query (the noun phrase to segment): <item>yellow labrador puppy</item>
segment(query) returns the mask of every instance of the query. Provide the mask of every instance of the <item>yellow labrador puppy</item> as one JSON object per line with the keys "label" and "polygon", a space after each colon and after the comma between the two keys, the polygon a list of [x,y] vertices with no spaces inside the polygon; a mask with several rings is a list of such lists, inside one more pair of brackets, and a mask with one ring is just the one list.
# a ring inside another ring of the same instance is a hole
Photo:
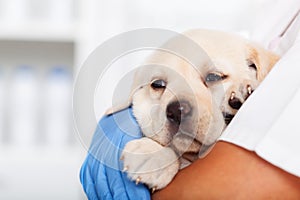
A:
{"label": "yellow labrador puppy", "polygon": [[[130,142],[125,146],[121,158],[124,162],[124,171],[127,171],[129,178],[136,181],[144,183],[154,190],[163,188],[170,182],[178,171],[203,155],[216,140],[244,102],[264,78],[278,59],[278,56],[266,50],[255,44],[236,35],[223,32],[208,30],[192,30],[183,34],[205,49],[206,55],[201,52],[191,52],[199,57],[199,62],[193,63],[171,52],[157,50],[136,73],[129,104],[132,104],[133,113],[145,137]],[[175,48],[181,48],[180,43],[176,43]],[[123,108],[117,108],[114,112]]]}

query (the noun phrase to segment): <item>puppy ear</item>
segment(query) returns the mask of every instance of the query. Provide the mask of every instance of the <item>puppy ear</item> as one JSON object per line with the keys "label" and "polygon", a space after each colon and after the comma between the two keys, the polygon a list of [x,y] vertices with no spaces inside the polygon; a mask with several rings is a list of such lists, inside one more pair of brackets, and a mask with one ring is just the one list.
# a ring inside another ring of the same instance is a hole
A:
{"label": "puppy ear", "polygon": [[110,115],[114,113],[118,112],[127,108],[131,106],[131,100],[130,100],[127,102],[121,103],[115,106],[113,106],[107,110],[106,111],[104,114],[106,115]]}
{"label": "puppy ear", "polygon": [[106,109],[105,115],[109,115],[120,111],[125,109],[131,106],[132,104],[133,95],[135,91],[135,85],[137,81],[137,75],[135,70],[133,70],[121,79],[115,89],[114,92],[112,99],[112,107],[107,110]]}
{"label": "puppy ear", "polygon": [[263,48],[258,45],[251,45],[249,54],[249,60],[254,63],[257,69],[257,79],[260,81],[262,81],[276,63],[280,58],[280,56],[270,51]]}
{"label": "puppy ear", "polygon": [[123,78],[115,89],[114,95],[112,101],[112,107],[107,110],[106,109],[105,115],[109,115],[120,111],[132,106],[133,98],[134,94],[139,88],[139,87],[143,81],[144,76],[146,75],[140,73],[143,71],[139,69],[136,69],[127,74]]}

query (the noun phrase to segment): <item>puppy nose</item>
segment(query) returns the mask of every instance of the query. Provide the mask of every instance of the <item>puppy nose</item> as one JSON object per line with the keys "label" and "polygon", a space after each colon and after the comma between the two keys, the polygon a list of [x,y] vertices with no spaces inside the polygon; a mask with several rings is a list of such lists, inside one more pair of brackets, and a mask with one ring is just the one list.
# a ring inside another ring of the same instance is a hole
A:
{"label": "puppy nose", "polygon": [[228,99],[228,104],[234,109],[239,109],[242,105],[242,101],[241,103],[240,99],[235,97],[235,93],[233,91],[229,100]]}
{"label": "puppy nose", "polygon": [[172,123],[179,125],[182,119],[183,121],[191,112],[191,107],[189,103],[185,101],[173,101],[175,102],[171,102],[167,107],[166,111],[167,119]]}

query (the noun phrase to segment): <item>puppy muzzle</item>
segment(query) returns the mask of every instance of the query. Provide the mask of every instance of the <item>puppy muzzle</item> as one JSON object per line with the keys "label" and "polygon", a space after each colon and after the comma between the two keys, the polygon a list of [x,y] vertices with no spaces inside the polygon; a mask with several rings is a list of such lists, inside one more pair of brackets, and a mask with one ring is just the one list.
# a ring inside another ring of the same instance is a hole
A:
{"label": "puppy muzzle", "polygon": [[190,102],[186,100],[176,100],[169,103],[166,108],[166,116],[168,123],[167,127],[168,125],[169,134],[171,134],[172,138],[177,134],[181,134],[190,135],[191,137],[195,137],[194,136],[193,132],[195,132],[192,127],[192,123],[196,120],[192,120],[197,116],[193,116],[195,112],[194,108]]}

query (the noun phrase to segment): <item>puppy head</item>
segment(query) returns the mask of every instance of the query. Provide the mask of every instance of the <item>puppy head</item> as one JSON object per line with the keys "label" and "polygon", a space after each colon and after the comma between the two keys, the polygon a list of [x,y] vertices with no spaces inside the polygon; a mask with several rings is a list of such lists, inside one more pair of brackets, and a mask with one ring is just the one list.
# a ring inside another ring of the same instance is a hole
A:
{"label": "puppy head", "polygon": [[[132,92],[132,100],[133,112],[141,128],[144,135],[152,139],[165,146],[172,146],[179,153],[189,152],[197,155],[203,145],[211,145],[221,133],[224,126],[222,114],[213,100],[211,92],[204,83],[204,72],[214,68],[210,62],[201,62],[197,67],[193,66],[187,61],[171,53],[160,51],[156,51],[146,62],[143,67],[137,71]],[[202,61],[209,58],[207,56],[203,56]]]}
{"label": "puppy head", "polygon": [[[152,139],[165,146],[172,146],[175,151],[180,155],[187,155],[187,160],[192,161],[198,158],[198,154],[200,150],[212,144],[220,135],[225,125],[225,120],[228,124],[241,105],[248,97],[263,79],[277,60],[277,56],[250,42],[235,35],[222,32],[205,30],[192,30],[184,34],[204,49],[206,53],[202,51],[185,52],[200,61],[191,63],[177,55],[167,52],[157,50],[144,64],[136,73],[132,89],[131,95],[127,104],[123,105],[124,107],[132,104],[134,114],[141,128],[144,135]],[[185,45],[175,42],[167,43],[166,46],[175,45],[171,48],[175,48],[185,49]]]}

